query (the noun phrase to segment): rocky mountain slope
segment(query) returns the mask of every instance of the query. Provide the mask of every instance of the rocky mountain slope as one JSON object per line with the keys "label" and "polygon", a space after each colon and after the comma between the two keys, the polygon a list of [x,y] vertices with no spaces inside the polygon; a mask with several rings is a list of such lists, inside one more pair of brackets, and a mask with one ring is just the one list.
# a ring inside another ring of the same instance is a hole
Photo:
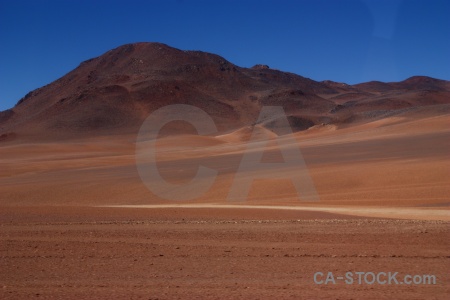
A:
{"label": "rocky mountain slope", "polygon": [[[446,105],[450,103],[450,82],[427,77],[418,76],[396,83],[371,82],[354,85],[329,81],[319,82],[294,74],[271,69],[264,65],[257,65],[251,68],[238,67],[218,55],[197,51],[183,51],[158,43],[135,43],[121,46],[95,58],[83,62],[75,69],[59,79],[26,95],[13,108],[0,113],[0,142],[20,138],[63,138],[136,133],[144,120],[152,111],[169,104],[183,103],[196,106],[207,112],[215,121],[220,131],[224,132],[255,124],[262,106],[273,105],[282,105],[294,131],[305,130],[318,124],[335,124],[339,126],[381,116],[384,112],[433,105]],[[264,125],[269,128],[277,121],[275,116]]]}

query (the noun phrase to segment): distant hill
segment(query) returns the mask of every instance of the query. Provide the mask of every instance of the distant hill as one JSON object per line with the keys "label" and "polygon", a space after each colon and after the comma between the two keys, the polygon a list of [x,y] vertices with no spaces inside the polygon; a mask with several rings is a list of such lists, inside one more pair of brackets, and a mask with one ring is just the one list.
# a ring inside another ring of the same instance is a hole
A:
{"label": "distant hill", "polygon": [[[257,65],[251,68],[242,68],[217,55],[199,51],[182,51],[160,43],[136,43],[121,46],[95,58],[83,62],[75,69],[59,79],[26,95],[12,109],[0,112],[0,141],[7,141],[18,138],[40,138],[45,139],[89,137],[116,134],[136,134],[144,119],[153,111],[168,104],[182,103],[196,106],[207,112],[215,121],[220,131],[225,132],[255,123],[262,105],[280,105],[284,107],[294,130],[304,130],[317,124],[339,124],[361,120],[353,117],[367,112],[383,110],[395,110],[413,107],[450,103],[450,82],[423,76],[415,76],[401,82],[393,83],[371,82],[352,85],[330,81],[319,82],[294,74],[271,69],[265,65]],[[276,119],[266,124],[269,129]]]}

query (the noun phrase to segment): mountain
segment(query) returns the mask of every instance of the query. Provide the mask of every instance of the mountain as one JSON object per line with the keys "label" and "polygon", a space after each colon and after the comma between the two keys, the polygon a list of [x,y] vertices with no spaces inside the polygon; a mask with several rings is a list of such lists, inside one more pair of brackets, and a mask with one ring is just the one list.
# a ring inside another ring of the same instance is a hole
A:
{"label": "mountain", "polygon": [[[0,112],[0,141],[37,138],[42,139],[89,137],[104,135],[137,133],[143,121],[152,111],[169,104],[182,103],[196,106],[207,112],[215,121],[220,131],[226,132],[254,124],[263,105],[283,105],[295,132],[319,124],[340,124],[362,119],[357,117],[372,111],[393,110],[422,106],[450,103],[450,82],[422,76],[413,77],[398,83],[371,82],[352,85],[330,81],[319,82],[294,74],[271,69],[265,65],[257,65],[251,68],[239,67],[217,55],[198,51],[182,51],[160,43],[136,43],[121,46],[95,58],[83,62],[75,69],[59,79],[45,86],[30,92],[18,102],[14,108]],[[275,117],[264,125],[269,128],[277,121]],[[169,127],[168,132],[176,132],[180,127]]]}

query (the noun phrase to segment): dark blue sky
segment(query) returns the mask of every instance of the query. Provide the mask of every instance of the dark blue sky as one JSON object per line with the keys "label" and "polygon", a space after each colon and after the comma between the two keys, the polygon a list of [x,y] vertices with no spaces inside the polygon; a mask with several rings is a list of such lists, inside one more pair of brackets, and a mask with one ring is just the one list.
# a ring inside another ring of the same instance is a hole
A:
{"label": "dark blue sky", "polygon": [[54,1],[46,0],[0,0],[0,110],[10,108],[29,91],[49,83],[77,67],[80,62],[99,55],[122,44],[141,41],[158,41],[183,50],[201,50],[218,54],[240,66],[249,67],[258,63],[267,64],[272,68],[288,71],[317,80],[329,79],[353,84],[371,80],[398,81],[414,75],[424,75],[450,80],[450,1],[380,0],[353,1],[323,0],[299,1],[212,1],[169,0],[163,1],[65,0]]}

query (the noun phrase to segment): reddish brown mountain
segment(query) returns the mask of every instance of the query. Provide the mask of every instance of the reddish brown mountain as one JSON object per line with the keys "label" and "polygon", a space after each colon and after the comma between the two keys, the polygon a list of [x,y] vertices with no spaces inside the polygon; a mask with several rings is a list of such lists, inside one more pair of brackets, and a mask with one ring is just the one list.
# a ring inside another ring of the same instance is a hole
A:
{"label": "reddish brown mountain", "polygon": [[[319,82],[293,74],[271,69],[265,65],[257,65],[252,68],[239,67],[216,55],[198,51],[183,51],[158,43],[137,43],[121,46],[100,56],[81,63],[79,67],[52,83],[29,93],[12,109],[0,113],[0,142],[18,138],[45,137],[54,138],[136,133],[143,121],[152,111],[168,104],[183,103],[199,107],[212,116],[221,131],[231,130],[254,123],[262,105],[282,105],[288,115],[294,130],[303,130],[320,123],[338,123],[359,118],[348,118],[349,114],[356,116],[373,111],[399,109],[427,105],[448,104],[450,96],[450,82],[426,77],[413,77],[398,83],[370,82],[351,86],[346,84],[329,81]],[[275,118],[266,124],[269,128]]]}

